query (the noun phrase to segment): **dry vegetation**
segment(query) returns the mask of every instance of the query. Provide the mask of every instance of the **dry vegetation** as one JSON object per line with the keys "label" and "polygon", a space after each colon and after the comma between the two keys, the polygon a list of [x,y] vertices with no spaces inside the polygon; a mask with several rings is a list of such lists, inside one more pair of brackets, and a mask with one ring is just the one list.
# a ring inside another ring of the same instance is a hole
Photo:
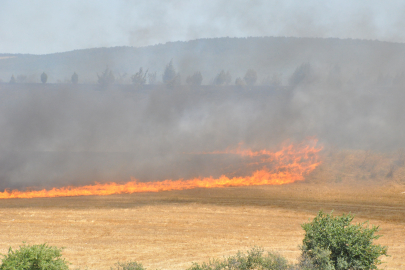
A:
{"label": "dry vegetation", "polygon": [[71,268],[108,269],[118,261],[136,260],[142,262],[148,269],[185,269],[194,261],[198,262],[205,261],[209,258],[235,254],[237,250],[245,250],[255,246],[278,252],[291,261],[296,261],[300,253],[299,249],[304,233],[300,225],[314,217],[320,209],[327,211],[335,210],[336,214],[351,212],[356,215],[355,222],[370,220],[371,224],[380,225],[382,236],[377,243],[389,246],[388,253],[392,256],[382,259],[386,262],[381,269],[405,269],[405,203],[404,166],[401,153],[385,154],[357,151],[336,151],[325,154],[325,163],[307,177],[307,182],[281,186],[265,186],[241,188],[201,189],[169,192],[106,196],[16,200],[0,200],[1,253],[5,253],[9,246],[16,247],[24,241],[30,244],[45,243],[66,247],[63,254],[72,264]]}

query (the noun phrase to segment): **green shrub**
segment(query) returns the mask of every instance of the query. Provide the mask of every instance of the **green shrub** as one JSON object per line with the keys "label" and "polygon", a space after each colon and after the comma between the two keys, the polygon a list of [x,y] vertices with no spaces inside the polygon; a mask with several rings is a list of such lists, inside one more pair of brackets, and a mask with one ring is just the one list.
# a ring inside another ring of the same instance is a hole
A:
{"label": "green shrub", "polygon": [[137,262],[130,261],[128,262],[120,263],[119,261],[116,265],[115,263],[115,268],[111,268],[111,270],[146,270],[143,266],[143,265]]}
{"label": "green shrub", "polygon": [[3,270],[63,270],[68,269],[68,262],[61,258],[61,253],[62,249],[55,247],[48,246],[47,244],[29,246],[24,244],[18,250],[14,250],[10,247],[7,255],[3,255],[4,257],[1,264],[0,269]]}
{"label": "green shrub", "polygon": [[303,242],[302,250],[301,267],[304,269],[334,269],[338,270],[349,269],[377,269],[377,265],[382,264],[378,258],[383,255],[387,256],[387,247],[379,245],[375,245],[372,243],[374,239],[378,239],[381,235],[373,235],[378,231],[378,227],[374,226],[370,228],[363,223],[355,225],[350,224],[354,218],[351,214],[335,217],[331,214],[325,214],[321,210],[311,223],[304,223],[302,226],[305,231],[305,236]]}
{"label": "green shrub", "polygon": [[260,270],[284,270],[291,269],[286,259],[277,254],[269,253],[265,255],[263,249],[256,247],[246,253],[238,252],[237,255],[226,258],[223,260],[211,260],[207,263],[200,264],[194,263],[193,266],[188,270],[221,270],[225,269],[234,270],[247,270],[251,269]]}
{"label": "green shrub", "polygon": [[331,252],[328,250],[315,247],[314,250],[309,253],[304,253],[301,258],[301,260],[298,266],[298,270],[312,270],[316,269],[329,270],[334,270],[335,268],[332,263],[330,256]]}

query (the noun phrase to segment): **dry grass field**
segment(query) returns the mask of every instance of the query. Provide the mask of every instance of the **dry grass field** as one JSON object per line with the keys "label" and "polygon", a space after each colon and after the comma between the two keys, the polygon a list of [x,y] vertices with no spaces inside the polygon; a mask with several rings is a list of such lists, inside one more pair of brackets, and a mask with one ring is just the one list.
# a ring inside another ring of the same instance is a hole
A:
{"label": "dry grass field", "polygon": [[[214,257],[218,258],[259,246],[269,251],[276,251],[295,263],[300,255],[299,247],[304,233],[300,225],[312,219],[320,209],[338,214],[351,212],[356,215],[355,222],[369,220],[371,224],[379,225],[382,237],[376,242],[389,247],[388,252],[391,256],[383,259],[386,263],[379,267],[385,269],[405,269],[405,192],[405,186],[401,180],[401,163],[396,170],[389,165],[393,158],[384,158],[361,152],[355,153],[349,152],[341,156],[328,155],[325,159],[325,163],[308,176],[305,182],[279,186],[267,186],[201,189],[168,192],[102,196],[32,199],[13,199],[0,201],[0,253],[6,253],[9,246],[16,248],[24,241],[30,244],[44,243],[65,248],[63,252],[65,258],[72,263],[71,269],[108,269],[119,261],[137,260],[149,269],[186,269],[193,262],[202,262]],[[369,167],[369,161],[379,160],[375,166]],[[339,160],[339,165],[335,164],[330,160]],[[370,178],[370,170],[377,170]],[[358,177],[360,181],[351,181]]]}
{"label": "dry grass field", "polygon": [[355,221],[360,222],[369,219],[371,224],[380,225],[382,236],[377,242],[389,246],[389,255],[382,269],[405,269],[405,194],[400,194],[405,188],[401,186],[381,186],[365,187],[334,184],[321,185],[301,183],[282,186],[268,186],[241,188],[201,189],[182,191],[125,195],[39,199],[20,199],[4,200],[0,202],[1,232],[0,238],[1,248],[0,252],[4,254],[9,246],[16,247],[24,241],[30,244],[48,243],[52,245],[66,247],[63,254],[72,264],[72,268],[107,269],[118,261],[136,260],[141,262],[150,269],[186,269],[193,261],[200,262],[213,257],[220,257],[258,246],[278,252],[292,261],[296,261],[300,253],[298,247],[303,239],[303,231],[299,225],[315,216],[318,210],[330,211],[334,209],[336,214],[350,212],[356,214]]}

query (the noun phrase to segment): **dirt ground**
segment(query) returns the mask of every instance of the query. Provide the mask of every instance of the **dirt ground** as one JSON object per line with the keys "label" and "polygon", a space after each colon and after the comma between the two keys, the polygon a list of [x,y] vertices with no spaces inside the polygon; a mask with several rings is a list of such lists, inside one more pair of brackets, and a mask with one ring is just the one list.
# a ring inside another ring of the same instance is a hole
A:
{"label": "dirt ground", "polygon": [[405,185],[390,185],[366,187],[362,185],[296,183],[282,186],[267,186],[235,188],[201,189],[155,193],[143,193],[126,195],[33,199],[13,199],[0,201],[0,253],[6,253],[9,246],[16,248],[24,241],[30,244],[46,243],[65,248],[63,252],[65,258],[72,263],[71,269],[110,269],[116,262],[134,260],[140,262],[149,269],[185,269],[192,263],[234,254],[239,250],[243,251],[257,245],[268,251],[276,251],[295,263],[300,255],[299,246],[303,238],[303,231],[300,225],[312,219],[320,209],[337,214],[350,212],[356,214],[355,223],[369,220],[371,224],[380,225],[380,232],[383,236],[376,242],[389,247],[388,252],[391,256],[383,259],[385,263],[379,268],[386,269],[405,269],[405,193]]}

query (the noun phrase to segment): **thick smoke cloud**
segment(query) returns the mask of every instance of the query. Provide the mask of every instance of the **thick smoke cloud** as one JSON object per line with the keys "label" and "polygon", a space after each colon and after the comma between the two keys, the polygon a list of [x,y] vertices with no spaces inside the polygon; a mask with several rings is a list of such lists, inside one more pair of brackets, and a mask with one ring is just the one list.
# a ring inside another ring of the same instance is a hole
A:
{"label": "thick smoke cloud", "polygon": [[[318,137],[322,145],[344,148],[392,151],[405,146],[402,102],[403,98],[405,50],[401,44],[341,40],[289,39],[266,38],[262,40],[226,39],[198,40],[183,44],[175,43],[137,49],[123,48],[75,51],[69,53],[40,56],[24,55],[11,58],[1,55],[0,78],[5,82],[13,74],[27,76],[26,84],[0,85],[0,189],[91,184],[95,181],[128,181],[132,176],[144,181],[150,181],[238,173],[247,173],[239,166],[242,160],[229,156],[199,154],[234,147],[241,143],[252,149],[275,149],[284,141],[300,142],[309,137]],[[6,1],[2,2],[0,10],[0,52],[44,54],[85,48],[119,46],[143,46],[171,41],[228,36],[233,37],[261,36],[328,37],[371,39],[399,42],[405,42],[403,13],[405,4],[399,0],[386,3],[379,1],[246,1],[150,1],[142,3],[131,1]],[[173,58],[177,69],[184,77],[198,71],[204,75],[203,84],[209,84],[222,68],[233,74],[232,83],[250,67],[257,70],[261,83],[266,76],[280,74],[282,87],[208,87],[198,88],[180,87],[169,89],[162,85],[137,91],[128,84],[130,75],[126,77],[126,85],[114,85],[105,89],[93,85],[97,73],[109,66],[118,77],[130,74],[142,67],[161,76],[164,66]],[[39,76],[45,70],[48,74],[50,83],[67,80],[74,71],[78,72],[81,85],[37,85]]]}
{"label": "thick smoke cloud", "polygon": [[35,1],[23,0],[19,1],[5,0],[1,2],[0,15],[0,36],[2,40],[0,47],[0,53],[27,53],[42,54],[94,47],[129,46],[144,46],[172,41],[219,37],[274,36],[354,38],[400,42],[405,42],[405,35],[402,30],[405,24],[403,16],[405,5],[402,1],[325,1],[314,0],[308,1],[279,1],[275,0],[269,1],[260,0],[240,1],[223,0],[219,1],[182,1],[178,0],[164,1],[111,1],[107,0],[99,1],[56,1],[46,0]]}
{"label": "thick smoke cloud", "polygon": [[[392,151],[405,147],[405,127],[402,120],[404,113],[402,87],[382,87],[375,84],[354,83],[348,82],[341,84],[328,78],[313,77],[307,78],[283,88],[265,87],[220,87],[190,88],[186,86],[170,89],[163,85],[136,91],[133,86],[114,85],[106,89],[92,85],[43,85],[32,84],[2,85],[0,95],[0,188],[46,187],[90,184],[94,182],[128,181],[133,177],[145,181],[211,176],[248,174],[252,168],[242,166],[246,160],[230,155],[206,155],[200,153],[236,148],[241,141],[244,147],[256,150],[267,149],[276,150],[285,141],[300,142],[312,137],[318,137],[322,146],[344,149],[368,149],[380,151]],[[294,83],[294,75],[289,80]]]}
{"label": "thick smoke cloud", "polygon": [[[47,187],[74,184],[87,184],[97,181],[129,181],[131,176],[146,181],[204,176],[219,176],[224,173],[233,173],[239,160],[228,157],[196,154],[234,147],[244,141],[247,147],[260,148],[273,148],[285,138],[283,127],[286,117],[276,115],[282,112],[286,97],[275,93],[260,92],[251,95],[245,91],[227,91],[219,92],[183,90],[170,90],[160,87],[155,90],[130,92],[121,90],[116,86],[108,90],[85,90],[86,86],[75,90],[73,86],[43,88],[30,84],[13,87],[3,86],[1,96],[0,143],[1,153],[0,172],[1,188],[11,188],[33,186]],[[264,114],[273,116],[263,118]]]}

